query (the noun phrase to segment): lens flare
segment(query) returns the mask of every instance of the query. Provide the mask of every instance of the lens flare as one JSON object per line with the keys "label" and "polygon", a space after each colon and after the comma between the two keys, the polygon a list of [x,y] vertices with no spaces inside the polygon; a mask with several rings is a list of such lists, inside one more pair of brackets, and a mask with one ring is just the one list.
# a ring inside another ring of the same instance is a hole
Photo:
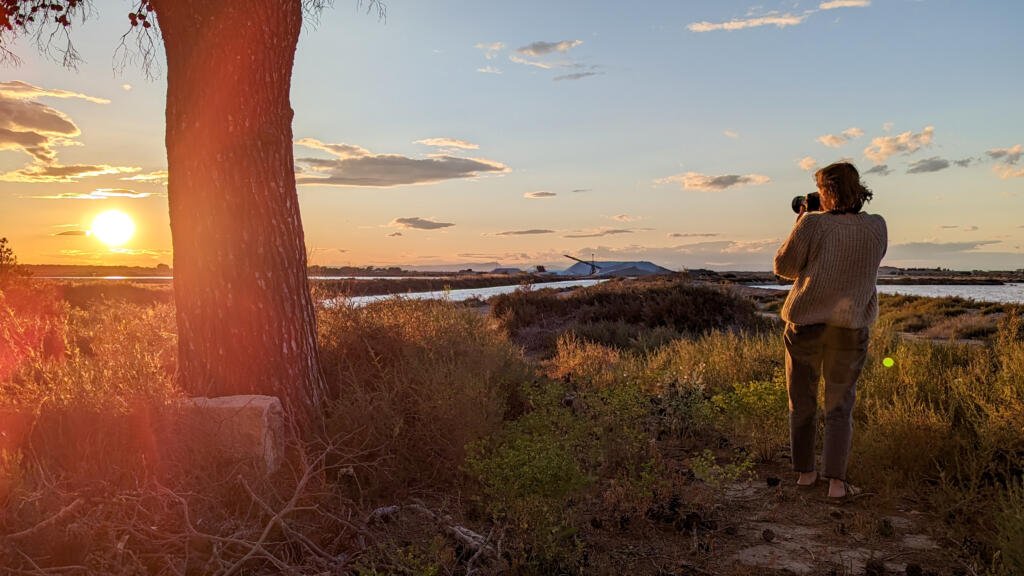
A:
{"label": "lens flare", "polygon": [[97,215],[93,221],[89,233],[105,244],[112,247],[120,246],[128,242],[134,234],[136,226],[130,216],[118,210],[108,210]]}
{"label": "lens flare", "polygon": [[883,359],[882,363],[884,367],[889,368],[893,367],[895,363],[893,359],[891,357],[887,357]]}

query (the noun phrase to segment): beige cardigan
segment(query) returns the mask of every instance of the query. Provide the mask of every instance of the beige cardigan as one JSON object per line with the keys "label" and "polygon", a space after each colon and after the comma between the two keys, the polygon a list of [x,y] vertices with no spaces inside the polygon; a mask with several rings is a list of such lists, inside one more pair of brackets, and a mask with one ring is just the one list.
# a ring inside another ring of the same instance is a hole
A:
{"label": "beige cardigan", "polygon": [[876,285],[878,267],[887,247],[887,226],[882,216],[863,213],[837,215],[813,211],[800,218],[775,256],[774,272],[778,275],[795,281],[781,312],[781,317],[788,322],[801,325],[822,323],[847,328],[859,328],[869,326],[876,320],[878,312]]}

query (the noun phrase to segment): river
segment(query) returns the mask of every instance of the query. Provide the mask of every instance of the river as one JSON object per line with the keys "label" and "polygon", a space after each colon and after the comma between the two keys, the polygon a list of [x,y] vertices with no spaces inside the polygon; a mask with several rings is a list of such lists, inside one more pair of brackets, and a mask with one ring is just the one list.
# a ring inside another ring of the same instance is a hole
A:
{"label": "river", "polygon": [[[397,297],[409,299],[443,299],[451,301],[462,301],[477,297],[482,300],[498,295],[511,293],[522,287],[518,284],[511,285],[475,288],[407,293],[397,294],[350,297],[345,300],[354,305],[361,306],[374,302]],[[538,283],[533,285],[534,289],[580,287],[591,286],[606,280],[602,279],[589,279]]]}

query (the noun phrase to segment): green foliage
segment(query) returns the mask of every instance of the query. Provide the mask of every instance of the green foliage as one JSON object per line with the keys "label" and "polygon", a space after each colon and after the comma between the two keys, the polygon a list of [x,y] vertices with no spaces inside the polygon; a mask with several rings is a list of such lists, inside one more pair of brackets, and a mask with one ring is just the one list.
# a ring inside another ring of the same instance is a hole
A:
{"label": "green foliage", "polygon": [[1006,491],[1001,494],[998,504],[998,512],[995,519],[997,532],[996,543],[1000,553],[1003,566],[1007,574],[1024,574],[1024,481],[1018,480],[1008,486]]}
{"label": "green foliage", "polygon": [[772,381],[758,381],[734,385],[730,391],[719,393],[712,398],[711,402],[718,410],[718,423],[720,428],[727,431],[741,442],[751,446],[753,455],[761,462],[771,462],[780,448],[785,445],[788,439],[788,396],[785,383],[777,379]]}
{"label": "green foliage", "polygon": [[696,478],[706,483],[716,491],[720,491],[729,485],[741,480],[750,478],[754,464],[747,455],[738,455],[723,465],[718,463],[717,459],[712,451],[707,449],[689,462]]}

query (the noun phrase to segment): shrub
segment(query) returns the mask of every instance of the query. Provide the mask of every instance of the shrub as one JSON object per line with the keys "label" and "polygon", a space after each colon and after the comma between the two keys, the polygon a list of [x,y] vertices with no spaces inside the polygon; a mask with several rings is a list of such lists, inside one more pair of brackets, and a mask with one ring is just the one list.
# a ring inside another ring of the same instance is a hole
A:
{"label": "shrub", "polygon": [[448,485],[459,477],[466,445],[490,434],[500,426],[514,391],[530,377],[518,351],[481,315],[446,302],[393,299],[358,308],[345,305],[320,310],[318,329],[322,369],[338,395],[327,421],[328,435],[362,451],[354,471],[361,487],[380,494],[392,495],[395,491]]}
{"label": "shrub", "polygon": [[1000,495],[998,510],[995,520],[997,529],[996,544],[999,549],[1004,569],[1007,574],[1024,574],[1024,481],[1018,481],[1008,486],[1006,490]]}
{"label": "shrub", "polygon": [[789,435],[788,420],[788,396],[785,384],[776,381],[757,381],[744,384],[734,384],[732,390],[715,395],[711,401],[719,411],[717,421],[720,428],[727,431],[735,438],[751,446],[753,455],[761,462],[768,462],[774,460],[777,450],[787,443]]}

